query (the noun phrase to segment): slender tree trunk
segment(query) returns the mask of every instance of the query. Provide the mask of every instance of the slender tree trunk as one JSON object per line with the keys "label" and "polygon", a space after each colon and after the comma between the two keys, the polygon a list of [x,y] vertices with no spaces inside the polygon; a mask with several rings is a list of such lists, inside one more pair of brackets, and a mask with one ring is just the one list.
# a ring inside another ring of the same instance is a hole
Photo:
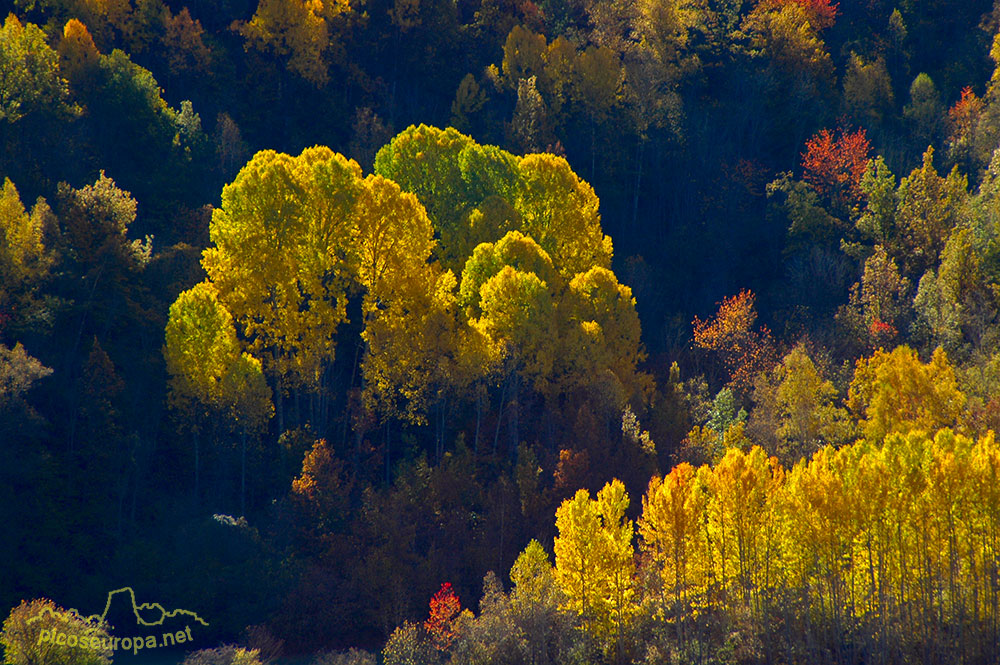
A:
{"label": "slender tree trunk", "polygon": [[480,429],[482,406],[482,397],[477,386],[476,395],[476,424],[474,442],[474,452],[477,458],[478,456],[479,443],[480,433]]}
{"label": "slender tree trunk", "polygon": [[[359,364],[359,360],[362,343],[359,342],[356,346],[353,366],[350,381],[348,387],[348,391],[353,390]],[[345,398],[342,435],[342,445],[346,444],[350,418],[349,402]],[[355,438],[355,464],[358,465],[360,458],[360,449],[361,437],[356,435]]]}
{"label": "slender tree trunk", "polygon": [[507,388],[509,377],[506,377],[503,383],[499,404],[493,447],[493,455],[495,456],[497,453],[498,442],[501,425],[504,406],[504,402],[506,398]]}
{"label": "slender tree trunk", "polygon": [[[74,360],[81,341],[86,319],[105,265],[102,261],[96,273],[82,313],[76,335],[68,357],[67,366],[72,370]],[[69,453],[73,452],[75,448],[75,439],[77,414],[78,390],[73,384],[74,377],[71,370],[69,378],[71,390],[71,396],[69,414],[70,419],[69,428]]]}
{"label": "slender tree trunk", "polygon": [[302,424],[300,401],[301,387],[296,386],[293,395],[294,399],[293,403],[294,413],[294,426],[299,428]]}
{"label": "slender tree trunk", "polygon": [[194,485],[194,498],[196,509],[198,504],[200,477],[200,433],[197,427],[193,429],[194,457],[195,466]]}
{"label": "slender tree trunk", "polygon": [[591,185],[594,182],[596,170],[596,120],[592,119],[591,128],[591,158],[590,181]]}
{"label": "slender tree trunk", "polygon": [[245,490],[246,468],[246,453],[247,433],[245,424],[242,428],[241,437],[241,479],[240,506],[241,516],[245,517],[246,513],[245,508]]}
{"label": "slender tree trunk", "polygon": [[283,390],[279,377],[276,381],[275,395],[276,397],[276,409],[278,421],[278,434],[279,438],[285,431]]}
{"label": "slender tree trunk", "polygon": [[506,503],[506,488],[502,483],[500,486],[500,523],[499,536],[498,559],[498,569],[503,569],[503,564],[504,538]]}
{"label": "slender tree trunk", "polygon": [[513,395],[511,417],[511,423],[508,456],[513,458],[516,454],[517,448],[520,441],[519,432],[519,377],[516,370],[512,375]]}
{"label": "slender tree trunk", "polygon": [[637,163],[636,176],[633,199],[631,227],[630,232],[635,230],[637,223],[637,218],[642,176],[643,170],[645,139],[640,135],[637,148]]}
{"label": "slender tree trunk", "polygon": [[385,486],[388,487],[390,483],[390,462],[391,458],[389,421],[387,417],[385,424],[384,432],[385,436]]}

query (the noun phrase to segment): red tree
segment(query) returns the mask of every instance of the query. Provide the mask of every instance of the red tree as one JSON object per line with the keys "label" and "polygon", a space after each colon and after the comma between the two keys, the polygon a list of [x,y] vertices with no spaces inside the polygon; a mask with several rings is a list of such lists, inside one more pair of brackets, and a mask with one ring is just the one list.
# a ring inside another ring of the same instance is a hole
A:
{"label": "red tree", "polygon": [[833,26],[838,9],[839,3],[835,3],[831,4],[830,0],[792,0],[804,8],[809,17],[811,22],[817,30],[822,30]]}
{"label": "red tree", "polygon": [[870,161],[869,155],[871,147],[863,128],[851,133],[841,130],[836,138],[828,129],[824,129],[805,142],[806,150],[802,155],[803,179],[811,185],[818,193],[842,204],[858,203],[864,197],[859,184]]}
{"label": "red tree", "polygon": [[[977,135],[981,119],[986,107],[985,102],[974,93],[970,87],[966,87],[962,90],[960,99],[948,110],[947,126],[948,130],[948,144],[951,156],[959,160],[972,160],[975,154],[977,143]],[[965,166],[967,173],[970,169],[968,162]]]}
{"label": "red tree", "polygon": [[456,636],[453,627],[454,620],[458,615],[461,609],[459,598],[455,594],[452,589],[451,584],[446,582],[430,600],[430,615],[423,625],[432,639],[434,646],[441,651],[445,651],[450,647]]}

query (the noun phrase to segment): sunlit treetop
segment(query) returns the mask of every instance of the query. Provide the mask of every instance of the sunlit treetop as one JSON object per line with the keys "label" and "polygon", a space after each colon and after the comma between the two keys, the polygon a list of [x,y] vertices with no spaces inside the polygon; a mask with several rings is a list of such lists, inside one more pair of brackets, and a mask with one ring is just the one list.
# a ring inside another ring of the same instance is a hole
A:
{"label": "sunlit treetop", "polygon": [[427,209],[440,239],[437,255],[446,268],[459,272],[477,244],[499,240],[509,230],[517,230],[532,237],[550,256],[557,270],[568,278],[593,266],[610,267],[612,242],[601,230],[598,198],[590,185],[578,177],[563,157],[541,153],[519,157],[496,147],[480,145],[455,129],[440,129],[421,125],[408,128],[380,150],[376,158],[375,171],[397,182],[404,190],[415,193]]}

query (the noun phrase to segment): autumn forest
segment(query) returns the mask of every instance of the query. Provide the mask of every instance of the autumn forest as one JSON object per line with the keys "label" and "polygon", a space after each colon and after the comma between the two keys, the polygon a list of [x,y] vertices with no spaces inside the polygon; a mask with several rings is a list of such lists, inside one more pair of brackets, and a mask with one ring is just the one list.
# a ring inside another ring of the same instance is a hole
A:
{"label": "autumn forest", "polygon": [[[173,665],[994,664],[1000,661],[1000,139],[1000,2],[773,0],[12,0],[0,17],[0,649],[5,665]],[[132,613],[109,614],[113,590],[132,590]],[[200,623],[127,638],[133,632],[196,616]]]}

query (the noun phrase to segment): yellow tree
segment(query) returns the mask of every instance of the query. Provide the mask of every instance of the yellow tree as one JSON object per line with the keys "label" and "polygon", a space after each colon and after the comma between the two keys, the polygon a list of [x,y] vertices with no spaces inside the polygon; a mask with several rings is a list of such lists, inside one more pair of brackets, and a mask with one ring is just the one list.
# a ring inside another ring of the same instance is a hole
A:
{"label": "yellow tree", "polygon": [[252,355],[262,360],[277,386],[279,428],[283,426],[282,394],[291,386],[319,387],[324,366],[334,358],[337,325],[346,320],[347,289],[353,272],[351,242],[357,231],[354,216],[356,202],[361,193],[360,166],[325,148],[309,148],[297,157],[270,151],[259,152],[240,172],[232,183],[223,189],[221,207],[214,210],[209,233],[214,246],[205,251],[202,263]]}
{"label": "yellow tree", "polygon": [[625,72],[615,51],[605,46],[591,46],[578,55],[576,63],[576,82],[574,99],[584,110],[590,122],[591,148],[590,178],[593,178],[596,172],[597,137],[597,127],[607,120],[617,103]]}
{"label": "yellow tree", "polygon": [[60,61],[60,68],[74,87],[83,82],[87,77],[98,66],[100,55],[92,38],[85,24],[73,17],[64,25],[62,38],[59,42],[58,49]]}
{"label": "yellow tree", "polygon": [[563,608],[582,617],[587,635],[601,639],[608,648],[612,639],[620,662],[624,655],[624,631],[635,611],[633,600],[634,551],[632,546],[633,524],[625,515],[629,500],[623,484],[614,479],[598,492],[596,500],[592,500],[588,491],[580,489],[573,498],[565,500],[556,512],[556,525],[559,532],[554,545],[556,557],[555,579],[565,595]]}
{"label": "yellow tree", "polygon": [[861,430],[867,439],[878,443],[889,433],[919,430],[929,433],[944,427],[953,427],[957,424],[965,402],[965,395],[958,389],[955,374],[945,352],[938,347],[929,363],[923,364],[915,351],[906,346],[899,346],[890,353],[880,349],[870,357],[858,359],[848,395],[848,406],[860,421]]}
{"label": "yellow tree", "polygon": [[203,282],[182,293],[170,307],[163,352],[169,377],[170,392],[169,399],[171,406],[184,416],[184,420],[192,434],[194,451],[194,492],[197,497],[200,481],[200,432],[204,418],[223,409],[226,401],[224,384],[228,371],[240,357],[239,343],[231,315],[219,300],[215,286],[209,282]]}
{"label": "yellow tree", "polygon": [[773,499],[781,489],[784,479],[784,470],[774,457],[769,458],[760,447],[754,446],[748,454],[737,448],[731,448],[705,479],[710,496],[707,508],[707,527],[713,550],[714,576],[723,598],[738,600],[758,619],[762,619],[768,592],[776,579],[778,558],[777,522],[773,510]]}
{"label": "yellow tree", "polygon": [[453,358],[456,332],[455,307],[456,280],[450,271],[443,272],[429,261],[435,244],[432,226],[423,207],[413,194],[403,192],[396,183],[380,175],[366,177],[356,208],[357,234],[353,249],[357,263],[357,279],[363,291],[362,310],[365,326],[361,336],[367,348],[363,362],[366,402],[390,416],[401,416],[422,423],[429,403],[437,399],[454,375]]}
{"label": "yellow tree", "polygon": [[[557,356],[557,306],[564,283],[548,254],[533,239],[515,231],[511,231],[495,243],[482,243],[476,247],[464,268],[458,295],[458,305],[470,325],[460,328],[462,336],[468,343],[464,360],[479,360],[479,367],[474,367],[465,362],[467,380],[476,381],[481,386],[499,376],[503,383],[500,401],[501,414],[509,390],[513,388],[513,419],[516,427],[518,414],[517,393],[520,377],[532,381],[532,386],[546,393],[550,387]],[[509,288],[505,297],[498,290],[504,282],[510,287],[512,280],[520,281],[521,298],[528,298],[527,290],[534,289],[535,306],[525,303],[524,310],[506,310],[502,298],[515,296]],[[508,269],[514,271],[502,277],[500,273]],[[495,448],[499,431],[499,418],[497,434],[494,438]],[[477,396],[477,414],[481,398]]]}
{"label": "yellow tree", "polygon": [[844,486],[847,490],[856,525],[853,559],[856,567],[853,577],[853,604],[857,615],[867,617],[875,631],[885,640],[889,616],[890,585],[889,570],[891,553],[889,549],[891,525],[885,519],[890,501],[896,495],[895,479],[876,446],[863,440],[843,450],[852,459],[842,467],[845,473]]}
{"label": "yellow tree", "polygon": [[[650,550],[659,568],[664,590],[672,595],[673,618],[679,643],[683,646],[686,639],[684,621],[698,598],[702,581],[698,573],[698,561],[704,561],[704,554],[701,550],[705,540],[700,538],[705,508],[704,494],[698,490],[696,469],[687,463],[680,463],[665,478],[653,477],[643,501],[643,510],[639,528],[644,546]],[[668,609],[665,598],[660,611],[665,615]]]}
{"label": "yellow tree", "polygon": [[512,363],[515,370],[531,380],[537,389],[543,389],[550,376],[555,359],[556,343],[555,311],[552,294],[547,284],[533,272],[524,272],[505,265],[500,271],[485,282],[480,290],[480,306],[483,314],[473,322],[498,349],[499,357]]}
{"label": "yellow tree", "polygon": [[[522,379],[542,395],[549,394],[558,347],[555,304],[548,284],[532,272],[524,272],[507,265],[480,287],[480,317],[469,322],[487,339],[496,365],[502,368],[504,387],[501,399],[501,410],[507,390],[511,393],[513,426],[511,448],[519,441],[519,386]],[[494,440],[496,450],[500,418]]]}
{"label": "yellow tree", "polygon": [[975,615],[985,624],[983,644],[987,645],[985,656],[996,658],[1000,649],[1000,574],[995,556],[1000,549],[1000,447],[993,432],[989,432],[978,440],[970,455],[970,464],[965,470],[972,502],[969,518],[969,534],[974,546],[974,552],[969,562],[968,582],[983,599],[982,609],[974,608]]}
{"label": "yellow tree", "polygon": [[652,388],[650,377],[635,369],[645,356],[640,337],[641,331],[632,291],[628,286],[620,284],[611,270],[596,266],[587,271],[576,275],[570,282],[562,307],[563,324],[569,328],[564,335],[566,349],[560,358],[567,367],[571,383],[591,381],[597,374],[610,372],[623,388],[623,393],[635,404],[645,403]]}
{"label": "yellow tree", "polygon": [[12,125],[31,115],[41,113],[58,113],[67,111],[68,88],[65,79],[60,75],[58,54],[48,44],[41,28],[32,23],[22,24],[14,14],[9,13],[0,27],[0,78],[3,82],[0,91],[0,127]]}
{"label": "yellow tree", "polygon": [[537,34],[519,25],[515,25],[511,30],[504,44],[503,50],[504,54],[501,67],[505,83],[512,88],[516,88],[519,81],[543,74],[545,66],[545,57],[548,52],[545,35]]}
{"label": "yellow tree", "polygon": [[625,662],[625,631],[637,609],[633,601],[635,564],[633,543],[634,525],[625,515],[630,500],[622,482],[616,479],[605,485],[597,494],[597,511],[601,519],[603,545],[606,550],[604,557],[604,574],[609,582],[608,594],[611,630],[614,636],[618,663]]}
{"label": "yellow tree", "polygon": [[29,290],[46,274],[51,263],[51,258],[43,243],[43,227],[45,216],[50,210],[41,198],[29,214],[25,209],[15,186],[10,180],[5,178],[0,195],[0,313],[8,309],[12,298]]}
{"label": "yellow tree", "polygon": [[827,447],[816,452],[808,462],[804,461],[796,465],[789,475],[783,502],[785,535],[790,583],[802,589],[816,588],[817,609],[824,615],[830,617],[837,636],[845,629],[845,615],[850,616],[853,584],[846,576],[853,573],[854,514],[855,506],[845,485],[844,471],[845,455]]}
{"label": "yellow tree", "polygon": [[241,354],[232,317],[220,301],[216,287],[210,282],[203,282],[180,294],[170,308],[165,335],[164,357],[170,378],[170,399],[176,406],[196,402],[208,408],[218,407],[223,401],[223,379],[227,370]]}
{"label": "yellow tree", "polygon": [[601,231],[598,199],[592,187],[576,175],[563,157],[547,154],[535,154],[524,157],[520,162],[520,175],[525,185],[524,198],[515,204],[521,216],[521,230],[548,252],[560,273],[569,278],[594,266],[609,268],[613,252],[612,240]]}
{"label": "yellow tree", "polygon": [[183,7],[176,15],[166,15],[164,22],[165,32],[163,38],[163,42],[168,54],[168,62],[171,72],[179,72],[188,71],[206,74],[211,58],[211,52],[204,42],[203,38],[204,30],[199,20],[192,18],[187,7]]}
{"label": "yellow tree", "polygon": [[603,555],[600,536],[601,524],[595,503],[587,490],[581,489],[570,499],[565,499],[556,512],[556,524],[559,534],[554,541],[555,561],[555,579],[565,597],[562,608],[583,617],[585,629],[592,635],[599,617],[608,615],[605,590],[607,584],[602,567]]}
{"label": "yellow tree", "polygon": [[834,74],[831,58],[819,33],[820,26],[802,3],[779,0],[764,0],[758,2],[743,22],[742,30],[749,36],[754,49],[764,54],[786,71],[807,73],[817,82],[827,83],[832,82]]}
{"label": "yellow tree", "polygon": [[3,647],[5,663],[12,665],[108,665],[112,659],[114,639],[108,636],[109,625],[104,621],[86,620],[73,611],[64,610],[49,599],[42,598],[29,601],[24,600],[10,611],[0,630],[0,643]]}
{"label": "yellow tree", "polygon": [[481,315],[481,289],[486,282],[507,266],[526,273],[532,273],[551,286],[554,292],[559,293],[564,285],[561,275],[557,272],[549,255],[534,239],[517,231],[510,231],[496,242],[481,243],[474,249],[463,270],[458,298],[469,319],[476,318]]}
{"label": "yellow tree", "polygon": [[789,463],[793,463],[802,457],[807,457],[827,444],[838,445],[847,441],[851,430],[847,411],[834,405],[838,394],[832,383],[822,378],[804,346],[799,344],[774,369],[759,378],[755,385],[753,396],[756,405],[750,427],[758,430],[761,426],[774,428],[769,434],[776,439],[779,457]]}
{"label": "yellow tree", "polygon": [[927,485],[922,511],[927,517],[923,553],[925,583],[922,585],[928,619],[938,630],[951,621],[966,626],[976,601],[975,596],[967,592],[974,583],[963,579],[963,564],[972,560],[975,555],[970,529],[973,503],[976,499],[966,471],[972,466],[971,453],[976,440],[942,429],[934,437],[926,462]]}
{"label": "yellow tree", "polygon": [[287,68],[318,87],[328,82],[328,64],[325,54],[330,42],[328,20],[349,10],[349,2],[341,0],[325,3],[320,0],[261,0],[250,22],[238,24],[237,29],[244,38],[246,50],[253,49],[273,55],[286,62]]}

